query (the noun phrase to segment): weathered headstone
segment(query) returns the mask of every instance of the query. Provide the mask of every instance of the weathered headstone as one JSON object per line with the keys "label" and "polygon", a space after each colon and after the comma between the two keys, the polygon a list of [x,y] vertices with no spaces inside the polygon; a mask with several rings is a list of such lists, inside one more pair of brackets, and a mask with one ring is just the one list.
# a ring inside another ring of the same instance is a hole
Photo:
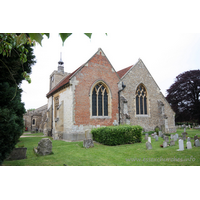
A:
{"label": "weathered headstone", "polygon": [[36,153],[40,155],[48,155],[52,153],[52,141],[48,138],[44,138],[40,140],[38,144],[38,146],[36,150]]}
{"label": "weathered headstone", "polygon": [[195,140],[195,145],[196,147],[200,147],[200,144],[198,139]]}
{"label": "weathered headstone", "polygon": [[166,148],[167,146],[167,142],[165,141],[163,141],[163,148]]}
{"label": "weathered headstone", "polygon": [[195,140],[199,139],[198,138],[198,136],[196,134],[194,137],[194,147],[195,145]]}
{"label": "weathered headstone", "polygon": [[186,139],[186,135],[184,134],[182,138],[185,142]]}
{"label": "weathered headstone", "polygon": [[159,137],[162,137],[162,133],[163,132],[159,131]]}
{"label": "weathered headstone", "polygon": [[185,140],[186,140],[186,136],[187,134],[188,133],[184,132],[182,134],[182,139]]}
{"label": "weathered headstone", "polygon": [[184,132],[186,132],[186,128],[184,128]]}
{"label": "weathered headstone", "polygon": [[184,149],[184,144],[182,139],[180,139],[179,142],[179,149],[176,151],[183,151]]}
{"label": "weathered headstone", "polygon": [[83,147],[87,148],[94,147],[93,140],[91,139],[85,139],[83,142]]}
{"label": "weathered headstone", "polygon": [[170,146],[175,146],[175,141],[173,140],[170,141]]}
{"label": "weathered headstone", "polygon": [[147,150],[153,149],[152,148],[152,146],[150,142],[146,142],[146,146]]}
{"label": "weathered headstone", "polygon": [[190,142],[191,140],[189,136],[187,139],[187,142]]}
{"label": "weathered headstone", "polygon": [[188,141],[187,144],[187,149],[192,149],[192,146],[190,141]]}
{"label": "weathered headstone", "polygon": [[15,160],[26,159],[26,154],[27,148],[23,147],[21,148],[14,148],[6,160]]}
{"label": "weathered headstone", "polygon": [[155,136],[155,141],[158,141],[158,135]]}
{"label": "weathered headstone", "polygon": [[166,136],[165,139],[166,142],[169,142],[169,137]]}
{"label": "weathered headstone", "polygon": [[151,142],[151,137],[148,137],[148,142],[152,143]]}
{"label": "weathered headstone", "polygon": [[174,137],[175,136],[171,134],[170,139],[173,139]]}
{"label": "weathered headstone", "polygon": [[117,120],[114,120],[113,125],[115,126],[119,125],[118,124]]}
{"label": "weathered headstone", "polygon": [[145,136],[145,140],[148,140],[148,133],[146,133]]}

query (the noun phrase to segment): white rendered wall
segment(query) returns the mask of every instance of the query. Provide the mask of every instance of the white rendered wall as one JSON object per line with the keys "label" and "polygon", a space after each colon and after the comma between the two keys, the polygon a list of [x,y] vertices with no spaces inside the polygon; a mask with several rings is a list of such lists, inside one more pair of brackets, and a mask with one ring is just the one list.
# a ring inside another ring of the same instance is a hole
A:
{"label": "white rendered wall", "polygon": [[66,133],[68,129],[71,129],[73,125],[73,94],[71,86],[69,87],[67,87],[65,91],[60,94],[59,99],[59,103],[64,102],[64,117],[63,115],[64,119],[64,132]]}

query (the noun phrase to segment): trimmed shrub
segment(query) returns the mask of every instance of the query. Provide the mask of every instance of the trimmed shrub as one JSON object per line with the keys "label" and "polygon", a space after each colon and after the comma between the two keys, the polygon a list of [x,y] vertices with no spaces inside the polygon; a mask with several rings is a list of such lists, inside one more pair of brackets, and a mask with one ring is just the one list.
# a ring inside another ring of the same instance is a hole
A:
{"label": "trimmed shrub", "polygon": [[137,143],[142,141],[142,135],[141,137],[142,127],[140,126],[121,125],[119,126],[111,126],[98,128],[92,129],[91,134],[92,132],[93,138],[94,141],[107,145],[112,146],[124,144],[130,144]]}

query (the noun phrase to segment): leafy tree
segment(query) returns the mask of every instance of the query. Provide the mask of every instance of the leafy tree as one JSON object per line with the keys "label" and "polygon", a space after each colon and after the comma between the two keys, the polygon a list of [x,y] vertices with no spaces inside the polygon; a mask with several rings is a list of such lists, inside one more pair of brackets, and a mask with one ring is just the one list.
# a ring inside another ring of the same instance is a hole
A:
{"label": "leafy tree", "polygon": [[191,121],[200,123],[200,70],[192,70],[179,74],[176,78],[175,83],[173,83],[167,91],[167,96],[166,98],[169,103],[172,107],[172,108],[176,113],[176,122],[178,122]]}
{"label": "leafy tree", "polygon": [[19,137],[23,134],[24,128],[23,115],[25,112],[24,104],[21,101],[21,94],[22,90],[19,87],[22,81],[26,78],[30,82],[28,73],[29,75],[31,72],[31,66],[35,63],[34,59],[33,50],[29,41],[21,42],[25,37],[21,34],[7,34],[3,33],[5,34],[0,34],[0,98],[0,159],[0,166],[3,161],[10,153],[15,146],[18,141]]}

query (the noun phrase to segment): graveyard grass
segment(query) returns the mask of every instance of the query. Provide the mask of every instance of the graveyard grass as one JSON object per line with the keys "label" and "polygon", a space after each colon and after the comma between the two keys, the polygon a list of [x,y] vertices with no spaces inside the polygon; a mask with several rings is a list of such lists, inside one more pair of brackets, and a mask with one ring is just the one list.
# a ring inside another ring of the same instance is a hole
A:
{"label": "graveyard grass", "polygon": [[[200,151],[200,147],[194,147],[194,141],[195,140],[191,139],[192,149],[181,151],[176,151],[179,149],[178,140],[175,142],[175,146],[169,146],[166,148],[161,148],[160,145],[163,144],[163,139],[159,137],[158,141],[152,138],[151,141],[152,146],[152,150],[146,150],[146,140],[144,139],[145,135],[142,135],[142,142],[140,143],[122,145],[114,146],[108,146],[100,144],[94,142],[94,147],[87,149],[83,147],[83,142],[68,142],[56,140],[52,140],[52,150],[53,154],[45,156],[36,156],[33,151],[33,147],[37,147],[38,143],[42,138],[34,134],[30,134],[29,136],[33,135],[35,137],[26,137],[20,138],[19,144],[23,143],[26,148],[27,146],[27,159],[11,161],[4,161],[2,166],[61,166],[65,165],[70,166],[200,166],[200,159],[199,155]],[[187,130],[188,136],[192,138],[196,135],[200,136],[200,130],[193,130],[195,129]],[[177,129],[177,133],[181,136],[183,129]],[[185,148],[186,146],[187,139],[184,143]],[[184,159],[188,159],[187,161]]]}

